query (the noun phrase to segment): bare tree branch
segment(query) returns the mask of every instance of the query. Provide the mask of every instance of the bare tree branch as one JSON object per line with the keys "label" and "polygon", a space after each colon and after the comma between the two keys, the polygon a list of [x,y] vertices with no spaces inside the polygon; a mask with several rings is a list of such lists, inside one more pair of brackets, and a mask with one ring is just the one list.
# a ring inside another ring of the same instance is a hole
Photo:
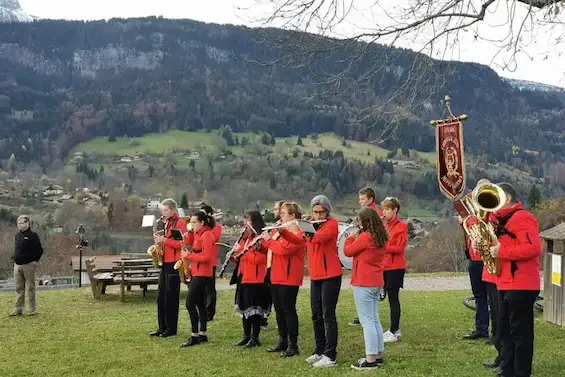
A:
{"label": "bare tree branch", "polygon": [[[276,58],[258,63],[300,68],[319,89],[314,95],[338,102],[338,98],[351,98],[365,103],[361,112],[350,114],[352,124],[373,120],[377,117],[395,125],[413,116],[413,110],[435,101],[440,91],[445,91],[446,77],[453,73],[451,61],[459,59],[460,48],[473,41],[482,41],[497,47],[490,64],[511,71],[517,68],[517,55],[534,59],[528,48],[536,43],[536,28],[543,27],[552,32],[548,46],[563,42],[565,34],[565,19],[560,11],[565,5],[563,0],[349,0],[250,0],[254,5],[245,9],[246,14],[261,13],[253,19],[258,26],[268,27],[259,31],[262,43],[279,53]],[[383,130],[377,138],[389,136],[396,130],[392,128]],[[390,77],[395,77],[396,85],[390,86]],[[396,49],[384,49],[382,44]],[[447,61],[441,63],[433,59]]]}

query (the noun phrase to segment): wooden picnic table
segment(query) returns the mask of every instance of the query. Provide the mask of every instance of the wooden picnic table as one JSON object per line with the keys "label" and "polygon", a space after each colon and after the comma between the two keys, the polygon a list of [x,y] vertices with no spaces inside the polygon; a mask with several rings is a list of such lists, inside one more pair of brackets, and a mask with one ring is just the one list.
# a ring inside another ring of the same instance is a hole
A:
{"label": "wooden picnic table", "polygon": [[142,288],[144,297],[146,297],[148,284],[158,285],[160,269],[154,267],[152,259],[119,259],[112,262],[117,265],[114,268],[113,281],[120,284],[120,301],[125,301],[125,289],[131,290],[131,286],[138,285]]}

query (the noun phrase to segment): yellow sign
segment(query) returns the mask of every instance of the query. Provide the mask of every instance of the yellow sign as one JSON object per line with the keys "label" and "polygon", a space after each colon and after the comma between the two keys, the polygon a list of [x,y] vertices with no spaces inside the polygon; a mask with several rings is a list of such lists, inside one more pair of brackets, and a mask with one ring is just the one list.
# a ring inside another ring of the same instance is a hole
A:
{"label": "yellow sign", "polygon": [[561,282],[562,260],[562,256],[560,255],[555,254],[551,254],[552,278],[552,284],[560,287],[562,286]]}

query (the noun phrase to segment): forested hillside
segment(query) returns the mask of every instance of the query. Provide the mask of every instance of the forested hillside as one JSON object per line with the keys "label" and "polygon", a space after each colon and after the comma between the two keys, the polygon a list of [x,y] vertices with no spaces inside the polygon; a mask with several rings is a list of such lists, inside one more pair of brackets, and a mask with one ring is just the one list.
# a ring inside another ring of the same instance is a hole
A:
{"label": "forested hillside", "polygon": [[[0,24],[0,110],[2,117],[0,156],[5,159],[13,152],[19,160],[40,160],[44,164],[63,158],[73,146],[94,136],[136,136],[172,128],[190,130],[215,129],[227,123],[235,132],[265,131],[277,137],[301,134],[332,132],[351,139],[377,141],[389,119],[383,112],[360,120],[359,113],[365,106],[389,99],[399,82],[406,82],[406,76],[420,73],[410,66],[417,54],[406,51],[373,45],[374,59],[386,56],[390,66],[387,74],[374,80],[371,90],[355,93],[337,93],[331,98],[304,100],[325,89],[314,85],[313,77],[322,72],[330,74],[340,68],[340,56],[337,52],[333,61],[326,59],[302,70],[268,66],[256,63],[275,59],[278,53],[259,43],[256,32],[250,29],[201,23],[195,21],[148,18],[89,22],[43,21],[21,24]],[[381,143],[385,147],[395,146],[427,151],[434,149],[433,133],[428,121],[442,115],[442,99],[445,94],[452,95],[455,111],[469,113],[466,131],[466,149],[475,154],[484,153],[493,160],[510,162],[514,146],[514,156],[522,157],[530,164],[536,163],[535,153],[527,154],[525,150],[538,151],[544,160],[564,155],[562,132],[565,128],[563,104],[555,93],[518,91],[502,80],[489,67],[465,63],[442,63],[430,60],[426,74],[431,74],[428,87],[423,87],[411,113],[404,114],[398,132]]]}

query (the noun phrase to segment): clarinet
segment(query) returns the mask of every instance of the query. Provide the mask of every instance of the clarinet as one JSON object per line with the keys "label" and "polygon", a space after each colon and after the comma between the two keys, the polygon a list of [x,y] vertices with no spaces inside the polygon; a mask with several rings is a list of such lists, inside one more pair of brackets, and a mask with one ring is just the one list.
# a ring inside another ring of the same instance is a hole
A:
{"label": "clarinet", "polygon": [[246,230],[245,228],[244,228],[239,237],[231,249],[231,250],[226,253],[225,261],[224,262],[219,273],[218,278],[222,278],[225,271],[229,263],[232,256],[236,250],[236,247],[242,239]]}

